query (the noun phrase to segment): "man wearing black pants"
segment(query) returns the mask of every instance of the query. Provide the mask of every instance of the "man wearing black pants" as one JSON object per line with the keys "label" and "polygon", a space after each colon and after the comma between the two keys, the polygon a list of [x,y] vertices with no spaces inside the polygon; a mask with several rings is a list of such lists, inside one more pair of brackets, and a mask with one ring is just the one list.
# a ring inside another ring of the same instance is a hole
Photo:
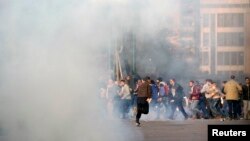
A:
{"label": "man wearing black pants", "polygon": [[148,114],[149,110],[149,103],[151,99],[151,94],[149,82],[146,80],[149,78],[144,78],[146,79],[142,80],[142,84],[138,87],[137,92],[137,108],[136,121],[136,125],[139,126],[140,126],[140,122],[139,121],[141,117],[141,114]]}
{"label": "man wearing black pants", "polygon": [[182,101],[183,103],[183,98],[184,94],[183,89],[180,85],[175,82],[175,79],[170,79],[170,99],[171,107],[172,111],[171,109],[170,119],[173,119],[174,115],[175,112],[177,107],[178,107],[178,108],[183,115],[185,119],[188,119],[188,116],[183,107]]}

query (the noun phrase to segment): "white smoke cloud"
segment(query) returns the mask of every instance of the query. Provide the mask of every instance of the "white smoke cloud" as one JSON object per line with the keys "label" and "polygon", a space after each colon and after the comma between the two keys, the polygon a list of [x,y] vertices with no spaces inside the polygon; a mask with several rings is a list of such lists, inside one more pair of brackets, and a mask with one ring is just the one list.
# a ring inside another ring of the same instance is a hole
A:
{"label": "white smoke cloud", "polygon": [[16,0],[0,1],[0,54],[0,119],[1,137],[8,141],[59,141],[124,140],[135,140],[134,134],[136,134],[136,140],[143,140],[142,136],[138,132],[133,130],[124,123],[120,121],[105,121],[100,109],[100,105],[97,98],[98,92],[97,81],[98,75],[104,70],[97,65],[102,60],[98,60],[98,56],[102,49],[109,47],[111,41],[118,39],[122,36],[124,30],[129,30],[133,29],[142,35],[152,33],[166,26],[167,15],[174,13],[176,5],[173,0],[148,0],[144,1],[132,0],[51,0],[28,0],[22,1]]}

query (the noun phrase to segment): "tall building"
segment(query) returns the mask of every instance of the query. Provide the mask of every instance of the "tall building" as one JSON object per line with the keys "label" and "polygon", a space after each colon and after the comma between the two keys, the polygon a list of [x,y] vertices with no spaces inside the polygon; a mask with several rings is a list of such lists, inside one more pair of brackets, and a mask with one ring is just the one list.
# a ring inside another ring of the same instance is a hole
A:
{"label": "tall building", "polygon": [[199,38],[200,40],[199,31],[199,27],[200,23],[199,18],[200,17],[199,13],[200,13],[199,8],[200,0],[180,0],[180,26],[179,31],[180,37],[180,47],[184,48],[188,54],[184,57],[188,57],[193,60],[196,60],[195,56],[196,57],[197,57],[199,48]]}
{"label": "tall building", "polygon": [[233,74],[237,76],[244,77],[245,74],[250,74],[250,10],[250,0],[200,0],[200,20],[201,24],[200,33],[201,38],[200,47],[200,70],[204,73],[228,78],[229,75]]}

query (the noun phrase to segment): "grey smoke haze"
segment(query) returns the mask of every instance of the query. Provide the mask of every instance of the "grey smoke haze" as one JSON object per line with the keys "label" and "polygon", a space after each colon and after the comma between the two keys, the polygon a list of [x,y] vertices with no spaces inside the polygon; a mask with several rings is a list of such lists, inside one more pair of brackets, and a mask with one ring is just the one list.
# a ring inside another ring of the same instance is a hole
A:
{"label": "grey smoke haze", "polygon": [[134,130],[130,128],[121,121],[105,121],[100,112],[100,105],[97,99],[98,92],[97,85],[97,79],[104,69],[98,65],[101,60],[98,60],[99,53],[109,47],[111,41],[121,38],[124,31],[132,29],[138,33],[138,37],[142,37],[146,34],[152,34],[165,27],[167,22],[168,16],[176,12],[177,7],[174,0],[148,0],[144,1],[134,0],[39,0],[10,0],[6,1],[2,0],[0,4],[0,116],[1,140],[10,141],[68,141],[131,140],[142,140],[140,133],[136,132],[137,136],[133,135]]}

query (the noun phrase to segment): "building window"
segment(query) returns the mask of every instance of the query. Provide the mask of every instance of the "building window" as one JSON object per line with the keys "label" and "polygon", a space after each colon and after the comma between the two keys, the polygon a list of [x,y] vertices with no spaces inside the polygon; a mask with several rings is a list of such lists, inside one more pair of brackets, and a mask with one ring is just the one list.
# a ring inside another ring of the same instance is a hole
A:
{"label": "building window", "polygon": [[203,33],[203,47],[209,47],[209,33]]}
{"label": "building window", "polygon": [[222,65],[230,65],[230,53],[228,52],[224,52],[223,55],[223,59],[224,61]]}
{"label": "building window", "polygon": [[237,60],[238,56],[237,58],[237,52],[231,52],[230,55],[230,64],[233,65],[237,65]]}
{"label": "building window", "polygon": [[202,65],[209,65],[209,56],[208,52],[202,52]]}
{"label": "building window", "polygon": [[223,65],[224,63],[224,57],[223,52],[218,52],[217,55],[217,65]]}
{"label": "building window", "polygon": [[219,32],[217,36],[217,45],[220,46],[242,46],[240,47],[244,46],[244,33],[242,32]]}
{"label": "building window", "polygon": [[217,64],[220,65],[244,65],[244,53],[242,52],[218,52],[217,55]]}
{"label": "building window", "polygon": [[222,46],[225,45],[225,35],[222,33],[218,33],[217,38],[217,44],[218,46]]}
{"label": "building window", "polygon": [[218,14],[217,19],[217,26],[220,27],[243,27],[244,25],[244,14],[242,13],[224,13],[222,14]]}
{"label": "building window", "polygon": [[244,53],[243,52],[239,52],[238,57],[238,61],[239,65],[244,65]]}
{"label": "building window", "polygon": [[208,27],[209,25],[209,14],[203,14],[203,27]]}

